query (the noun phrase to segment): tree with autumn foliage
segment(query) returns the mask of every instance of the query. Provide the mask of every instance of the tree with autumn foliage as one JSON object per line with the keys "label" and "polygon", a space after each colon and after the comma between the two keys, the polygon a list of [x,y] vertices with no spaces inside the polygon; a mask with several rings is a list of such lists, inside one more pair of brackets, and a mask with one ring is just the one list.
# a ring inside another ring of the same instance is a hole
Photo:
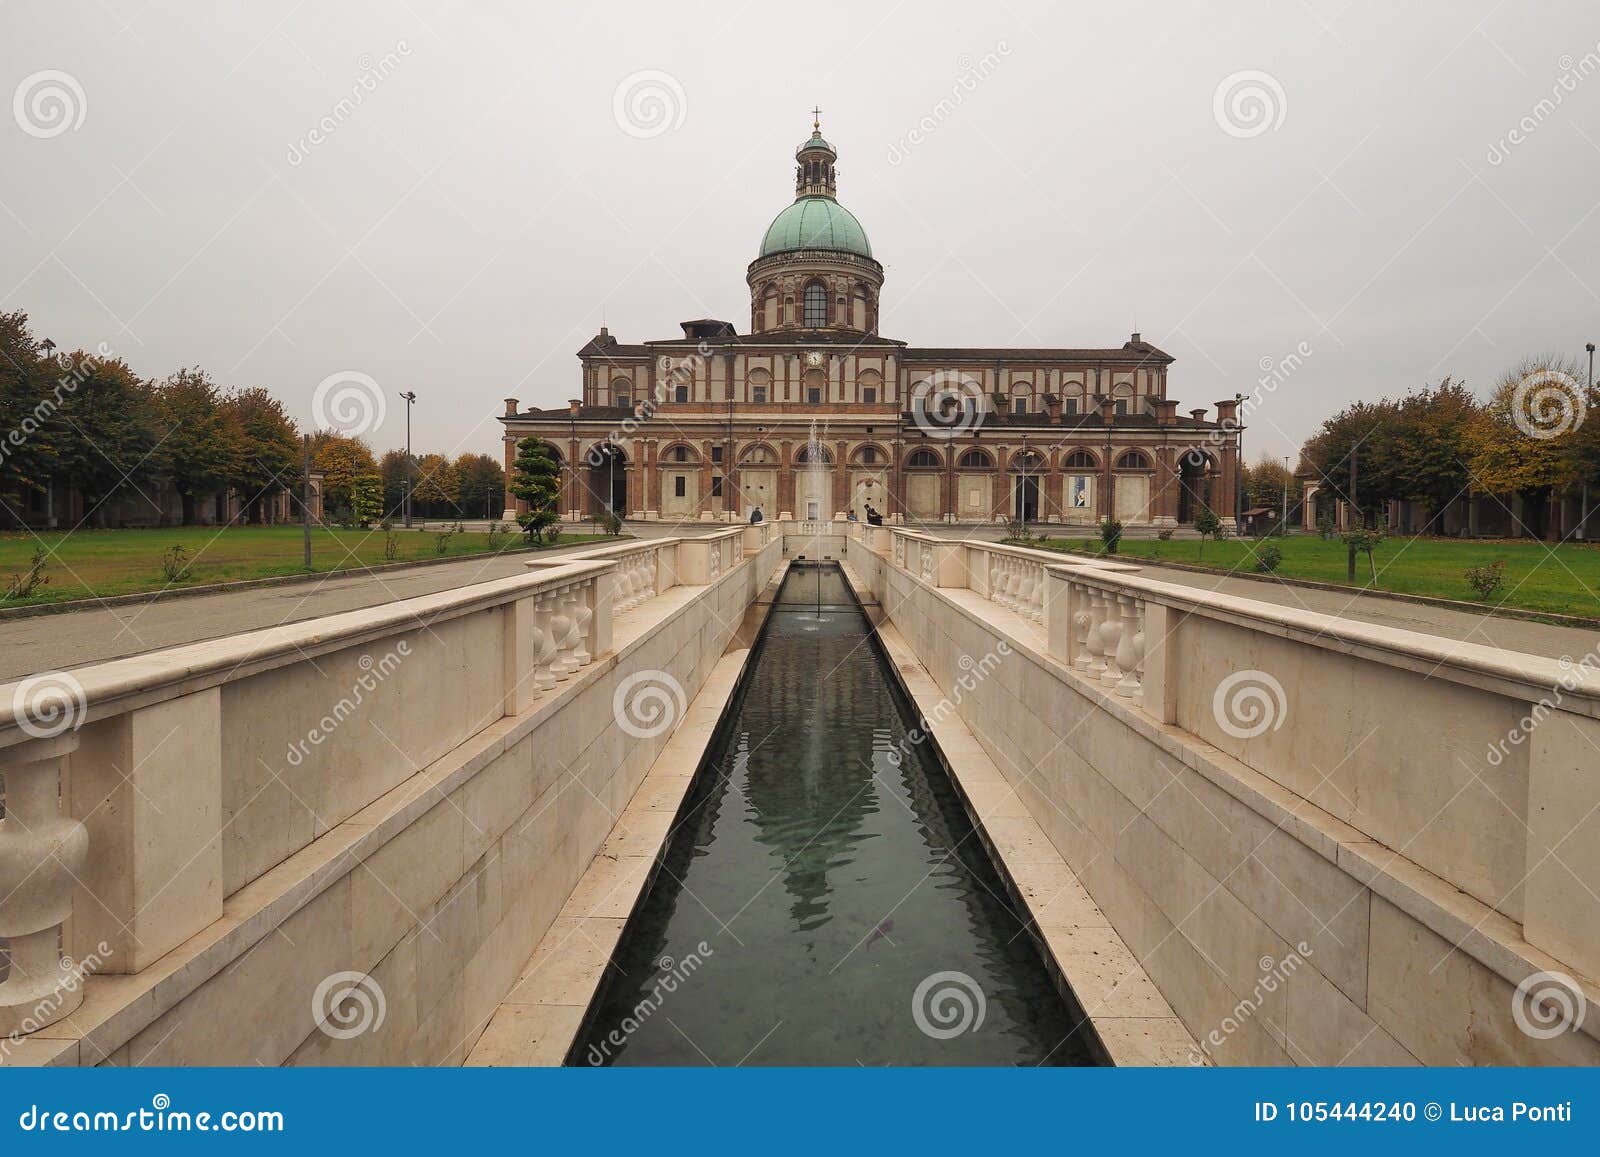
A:
{"label": "tree with autumn foliage", "polygon": [[255,387],[236,391],[225,402],[243,434],[243,449],[233,483],[241,503],[244,522],[266,522],[267,501],[283,490],[297,491],[301,481],[303,449],[301,437],[282,404],[264,388]]}
{"label": "tree with autumn foliage", "polygon": [[458,506],[467,515],[496,519],[501,515],[505,485],[504,471],[499,461],[489,454],[464,453],[455,460],[454,467]]}
{"label": "tree with autumn foliage", "polygon": [[371,450],[362,439],[337,433],[329,429],[312,434],[313,468],[323,473],[322,489],[324,517],[331,520],[340,515],[349,516],[354,510],[353,493],[355,479],[360,475],[377,473],[377,464]]}
{"label": "tree with autumn foliage", "polygon": [[1576,361],[1553,356],[1527,358],[1502,376],[1469,430],[1469,465],[1475,489],[1492,494],[1515,494],[1523,498],[1521,522],[1527,533],[1543,533],[1543,510],[1550,496],[1572,484],[1583,482],[1581,449],[1587,440],[1579,433],[1587,404],[1587,393]]}
{"label": "tree with autumn foliage", "polygon": [[455,517],[458,513],[456,505],[456,481],[452,463],[443,454],[429,453],[421,456],[418,460],[415,473],[415,488],[413,492],[413,506],[427,516],[436,517]]}
{"label": "tree with autumn foliage", "polygon": [[169,480],[181,498],[183,524],[198,522],[197,507],[201,498],[220,495],[241,473],[244,456],[244,433],[235,411],[228,407],[222,391],[203,370],[196,367],[181,370],[161,383],[157,392],[164,430],[162,444],[168,463]]}

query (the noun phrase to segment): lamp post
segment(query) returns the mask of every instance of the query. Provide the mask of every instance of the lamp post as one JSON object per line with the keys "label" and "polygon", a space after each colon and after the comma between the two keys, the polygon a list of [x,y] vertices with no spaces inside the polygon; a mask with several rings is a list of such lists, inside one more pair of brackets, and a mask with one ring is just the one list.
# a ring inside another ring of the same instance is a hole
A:
{"label": "lamp post", "polygon": [[[1589,515],[1588,500],[1588,481],[1583,482],[1580,511],[1579,535],[1583,538],[1587,538],[1587,523]],[[1592,394],[1594,383],[1594,357],[1596,349],[1596,343],[1590,342],[1585,346],[1588,357],[1588,368],[1587,381],[1588,389]]]}
{"label": "lamp post", "polygon": [[1236,408],[1234,421],[1235,425],[1236,456],[1235,469],[1235,491],[1236,523],[1241,522],[1245,503],[1244,482],[1245,459],[1243,453],[1242,439],[1243,427],[1238,420],[1238,408],[1246,398],[1244,394],[1236,392],[1235,397]]}
{"label": "lamp post", "polygon": [[1283,482],[1283,491],[1280,534],[1287,535],[1287,530],[1288,497],[1290,476],[1289,467],[1289,457],[1285,455],[1283,459],[1285,471]]}
{"label": "lamp post", "polygon": [[1028,512],[1029,468],[1031,463],[1028,447],[1028,434],[1024,431],[1021,436],[1022,448],[1020,461],[1022,468],[1019,486],[1018,504],[1021,527],[1021,537],[1026,538],[1028,533]]}
{"label": "lamp post", "polygon": [[406,469],[403,492],[403,523],[406,528],[412,528],[413,464],[411,446],[411,412],[417,396],[414,391],[404,391],[399,395],[406,403]]}

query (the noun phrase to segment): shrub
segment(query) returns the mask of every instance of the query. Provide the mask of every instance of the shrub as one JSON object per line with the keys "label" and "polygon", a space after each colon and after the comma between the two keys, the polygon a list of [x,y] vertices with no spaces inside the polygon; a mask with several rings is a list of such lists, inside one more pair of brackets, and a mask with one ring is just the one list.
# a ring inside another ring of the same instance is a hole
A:
{"label": "shrub", "polygon": [[556,543],[562,534],[562,529],[560,524],[552,523],[545,528],[544,537],[545,542],[552,545]]}
{"label": "shrub", "polygon": [[602,522],[605,534],[612,537],[620,536],[623,526],[621,517],[613,511],[607,511],[604,516]]}
{"label": "shrub", "polygon": [[1359,553],[1365,553],[1368,559],[1373,583],[1375,586],[1377,580],[1374,556],[1375,549],[1384,539],[1383,530],[1359,528],[1344,535],[1342,540]]}
{"label": "shrub", "polygon": [[163,574],[169,583],[183,582],[189,579],[192,563],[183,544],[175,544],[160,556]]}
{"label": "shrub", "polygon": [[493,521],[488,524],[487,535],[487,546],[492,551],[498,551],[502,549],[507,537],[507,530],[500,521]]}
{"label": "shrub", "polygon": [[1197,514],[1193,525],[1200,536],[1200,543],[1198,557],[1203,560],[1203,553],[1204,543],[1207,537],[1221,537],[1221,524],[1220,519],[1215,512],[1208,507],[1202,507]]}
{"label": "shrub", "polygon": [[386,561],[394,561],[398,555],[399,535],[391,530],[386,530],[383,552]]}
{"label": "shrub", "polygon": [[1109,519],[1102,522],[1100,526],[1100,534],[1105,553],[1110,554],[1117,554],[1123,530],[1123,525],[1119,520]]}
{"label": "shrub", "polygon": [[1168,541],[1172,539],[1173,535],[1173,529],[1169,527],[1163,527],[1157,531],[1157,536],[1160,541]]}
{"label": "shrub", "polygon": [[1466,580],[1482,601],[1490,601],[1499,592],[1505,581],[1505,560],[1496,560],[1483,566],[1469,568],[1465,573]]}
{"label": "shrub", "polygon": [[45,573],[48,562],[48,553],[43,545],[38,545],[34,551],[30,565],[26,570],[9,578],[4,595],[0,595],[0,600],[11,600],[31,597],[41,588],[49,584],[49,576]]}
{"label": "shrub", "polygon": [[435,532],[434,536],[435,542],[435,551],[436,555],[443,555],[447,553],[449,541],[456,532],[453,528],[449,528],[442,531]]}
{"label": "shrub", "polygon": [[1255,571],[1259,573],[1275,573],[1282,562],[1282,551],[1278,546],[1268,543],[1255,552]]}

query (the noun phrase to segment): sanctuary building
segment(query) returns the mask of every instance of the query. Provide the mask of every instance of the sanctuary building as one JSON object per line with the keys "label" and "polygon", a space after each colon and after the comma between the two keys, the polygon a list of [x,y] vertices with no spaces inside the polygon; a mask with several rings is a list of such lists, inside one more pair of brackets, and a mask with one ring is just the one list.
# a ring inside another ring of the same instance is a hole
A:
{"label": "sanctuary building", "polygon": [[[1231,527],[1236,495],[1238,440],[1234,399],[1181,414],[1168,393],[1172,357],[1135,333],[1120,346],[1103,348],[1020,348],[914,347],[878,332],[884,272],[858,219],[837,200],[836,151],[815,127],[796,152],[795,200],[774,218],[745,274],[751,300],[747,334],[723,319],[685,320],[681,336],[627,345],[603,328],[580,349],[581,392],[563,409],[524,409],[508,397],[502,417],[508,475],[517,440],[534,434],[553,446],[562,468],[561,512],[572,520],[611,511],[633,519],[740,521],[758,507],[766,518],[863,518],[869,505],[892,521],[966,523],[1013,519],[1089,525],[1114,517],[1127,525],[1172,526],[1191,522],[1208,505]],[[508,491],[506,517],[518,509]]]}

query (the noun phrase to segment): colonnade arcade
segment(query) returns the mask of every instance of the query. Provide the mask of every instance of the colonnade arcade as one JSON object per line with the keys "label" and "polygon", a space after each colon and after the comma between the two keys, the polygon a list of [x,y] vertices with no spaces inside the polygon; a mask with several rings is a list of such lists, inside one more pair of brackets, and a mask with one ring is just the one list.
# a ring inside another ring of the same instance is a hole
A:
{"label": "colonnade arcade", "polygon": [[[681,437],[549,440],[561,473],[560,509],[566,517],[590,518],[610,510],[633,519],[743,521],[759,506],[765,517],[833,518],[851,511],[863,519],[868,505],[890,518],[913,522],[987,522],[1011,519],[1091,526],[1111,516],[1127,524],[1189,525],[1204,505],[1225,516],[1232,512],[1215,505],[1232,492],[1219,457],[1203,447],[1156,442],[1031,446],[1024,440],[844,437],[819,436],[814,455],[805,435],[763,433],[747,439]],[[507,493],[508,512],[516,501]]]}

